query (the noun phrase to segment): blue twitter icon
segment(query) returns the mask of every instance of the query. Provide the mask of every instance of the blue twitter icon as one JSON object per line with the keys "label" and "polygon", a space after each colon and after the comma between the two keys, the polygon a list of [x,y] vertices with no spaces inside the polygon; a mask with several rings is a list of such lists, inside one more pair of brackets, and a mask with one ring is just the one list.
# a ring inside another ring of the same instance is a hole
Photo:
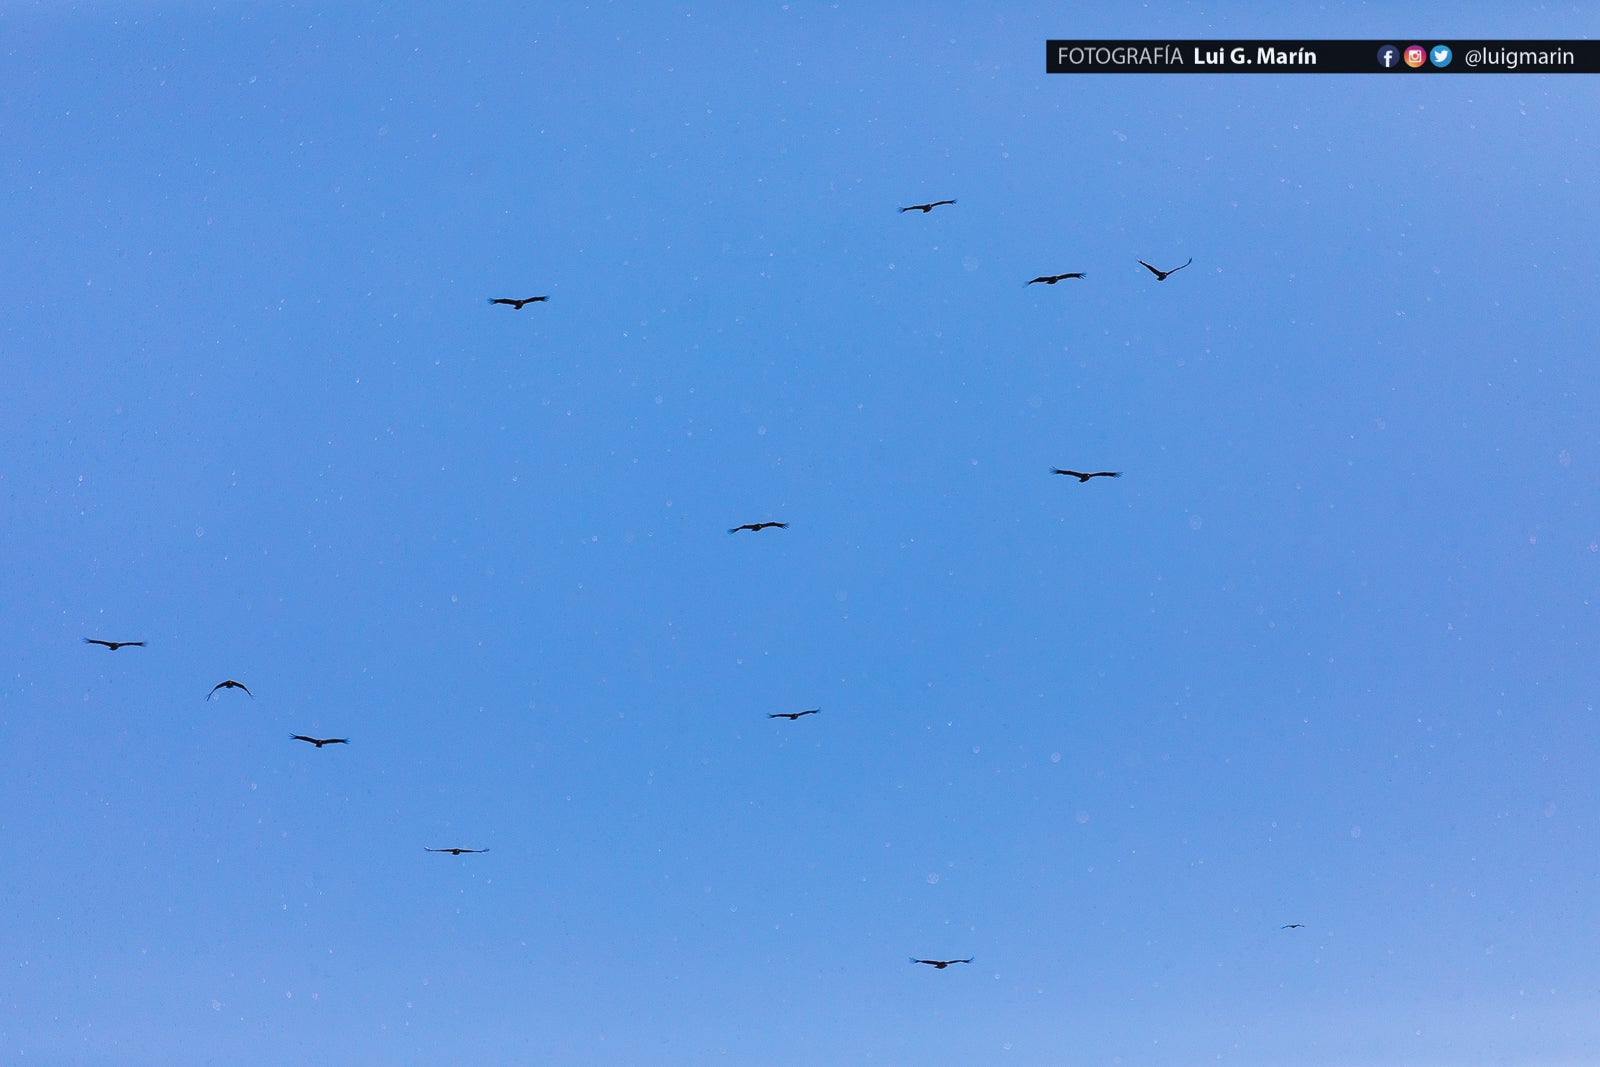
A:
{"label": "blue twitter icon", "polygon": [[1429,58],[1433,66],[1437,68],[1443,68],[1448,66],[1453,58],[1453,54],[1450,48],[1444,45],[1436,45],[1431,49]]}

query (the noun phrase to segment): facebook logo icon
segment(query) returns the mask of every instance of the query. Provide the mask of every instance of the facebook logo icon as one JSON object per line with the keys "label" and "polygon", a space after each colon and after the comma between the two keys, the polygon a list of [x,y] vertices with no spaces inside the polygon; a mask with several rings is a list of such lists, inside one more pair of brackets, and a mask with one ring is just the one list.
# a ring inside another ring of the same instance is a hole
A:
{"label": "facebook logo icon", "polygon": [[1383,45],[1378,51],[1378,59],[1383,69],[1394,69],[1399,62],[1400,52],[1397,46],[1391,45]]}

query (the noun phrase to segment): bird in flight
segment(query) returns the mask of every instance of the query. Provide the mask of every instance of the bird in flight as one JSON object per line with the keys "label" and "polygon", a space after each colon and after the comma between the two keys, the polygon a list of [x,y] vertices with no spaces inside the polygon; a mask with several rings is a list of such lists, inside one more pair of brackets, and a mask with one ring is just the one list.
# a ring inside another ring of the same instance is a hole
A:
{"label": "bird in flight", "polygon": [[253,699],[253,694],[244,684],[232,679],[229,679],[217,684],[208,694],[207,699],[210,700],[219,689],[240,689]]}
{"label": "bird in flight", "polygon": [[448,848],[437,849],[425,847],[425,851],[436,853],[447,853],[456,856],[464,854],[479,854],[488,852],[488,849]]}
{"label": "bird in flight", "polygon": [[956,199],[949,199],[929,203],[909,206],[900,209],[900,213],[903,213],[915,210],[919,210],[925,213],[929,213],[936,207],[946,205],[952,205],[956,203]]}
{"label": "bird in flight", "polygon": [[122,647],[144,647],[145,641],[127,641],[121,642],[93,639],[85,637],[83,642],[91,644],[104,646],[110,650],[114,651]]}
{"label": "bird in flight", "polygon": [[1052,276],[1043,276],[1037,277],[1029,281],[1027,285],[1042,283],[1049,285],[1053,285],[1062,280],[1071,279],[1082,279],[1086,277],[1085,272],[1073,272],[1071,273],[1065,273]]}
{"label": "bird in flight", "polygon": [[1154,274],[1158,281],[1163,281],[1171,274],[1183,269],[1192,263],[1192,256],[1186,263],[1178,267],[1168,271],[1162,271],[1141,260],[1139,262],[1143,266]]}
{"label": "bird in flight", "polygon": [[1085,483],[1092,478],[1099,477],[1106,477],[1117,478],[1121,477],[1121,472],[1102,471],[1098,472],[1084,472],[1052,468],[1052,474],[1076,477],[1081,483]]}
{"label": "bird in flight", "polygon": [[512,306],[516,310],[521,310],[526,304],[546,301],[550,298],[546,295],[520,299],[514,298],[492,298],[488,301],[492,304]]}
{"label": "bird in flight", "polygon": [[938,960],[911,958],[912,964],[924,964],[932,966],[938,969],[944,969],[952,964],[965,963],[971,963],[973,958],[945,960]]}
{"label": "bird in flight", "polygon": [[345,738],[324,738],[320,739],[304,735],[291,735],[292,739],[301,741],[313,744],[319,749],[325,745],[332,744],[347,744],[350,742]]}
{"label": "bird in flight", "polygon": [[1280,929],[1296,929],[1303,928],[1305,924],[1295,923],[1287,924],[1280,927]]}
{"label": "bird in flight", "polygon": [[729,529],[728,533],[732,534],[742,530],[759,531],[768,528],[788,529],[788,523],[769,521],[770,522],[751,523],[743,524],[734,528]]}
{"label": "bird in flight", "polygon": [[788,713],[770,713],[768,717],[771,719],[784,718],[794,722],[800,717],[819,713],[820,709],[808,709],[803,711]]}

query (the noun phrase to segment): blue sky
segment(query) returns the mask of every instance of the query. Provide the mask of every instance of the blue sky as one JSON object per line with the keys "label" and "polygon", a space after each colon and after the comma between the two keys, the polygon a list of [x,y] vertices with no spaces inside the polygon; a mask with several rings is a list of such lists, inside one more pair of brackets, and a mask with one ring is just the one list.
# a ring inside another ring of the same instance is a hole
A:
{"label": "blue sky", "polygon": [[[1582,38],[1594,23],[1579,10],[1329,7],[1299,18],[1268,5],[1157,4],[1121,15],[1074,5],[838,5],[478,7],[145,4],[13,5],[0,18],[5,240],[0,242],[0,497],[6,512],[0,770],[6,921],[0,928],[0,1058],[37,1064],[450,1063],[1580,1064],[1600,1057],[1593,904],[1600,873],[1595,766],[1600,371],[1595,364],[1600,84],[1589,76],[1050,76],[1042,71],[1047,37]],[[1125,472],[1080,486],[1053,466]],[[514,312],[485,299],[538,294],[551,300]],[[790,527],[729,537],[727,527],[767,519]],[[1142,270],[1194,258],[1163,284]],[[907,958],[972,956],[939,972]],[[83,637],[149,642],[110,653]],[[290,734],[351,738],[314,750]],[[956,197],[928,216],[898,207]]]}

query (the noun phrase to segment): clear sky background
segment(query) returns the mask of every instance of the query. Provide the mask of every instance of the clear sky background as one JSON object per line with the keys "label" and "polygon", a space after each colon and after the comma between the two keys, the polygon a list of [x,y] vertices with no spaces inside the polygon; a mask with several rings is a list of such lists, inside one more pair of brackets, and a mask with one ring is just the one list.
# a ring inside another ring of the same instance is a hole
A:
{"label": "clear sky background", "polygon": [[[0,884],[0,1060],[44,1064],[1063,1064],[1424,1065],[1600,1063],[1600,778],[1600,360],[1600,79],[1580,76],[1045,76],[1047,37],[1544,38],[1592,34],[1593,9],[1330,4],[1301,17],[1269,5],[799,4],[12,4],[0,16],[0,546]],[[1051,466],[1126,472],[1080,486]],[[551,300],[515,312],[486,298],[539,294]],[[767,519],[791,527],[729,537],[728,526]],[[1029,277],[1068,270],[1087,279],[1027,288]],[[938,972],[909,957],[976,957]],[[351,739],[317,751],[291,733]],[[83,637],[149,642],[110,653]],[[928,216],[898,207],[956,197]]]}

